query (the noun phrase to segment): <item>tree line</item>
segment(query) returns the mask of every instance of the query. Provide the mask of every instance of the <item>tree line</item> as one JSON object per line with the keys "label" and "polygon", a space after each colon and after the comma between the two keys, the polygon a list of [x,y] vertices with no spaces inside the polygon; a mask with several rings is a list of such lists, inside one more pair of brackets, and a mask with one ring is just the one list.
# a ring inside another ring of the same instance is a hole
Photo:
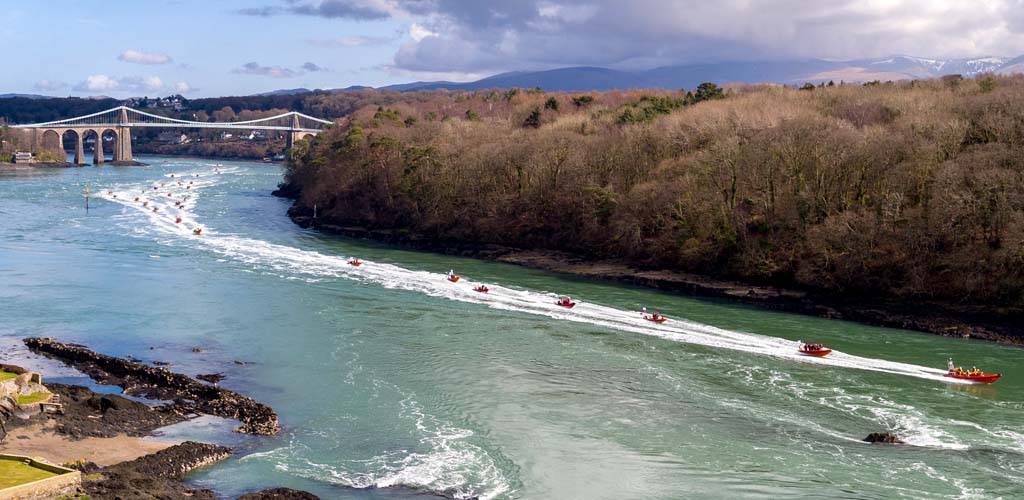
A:
{"label": "tree line", "polygon": [[417,96],[358,109],[347,122],[293,148],[285,182],[300,192],[299,207],[318,206],[319,215],[340,223],[405,230],[436,238],[566,251],[594,258],[618,258],[642,265],[843,294],[1024,306],[1024,78],[987,76],[972,81],[929,80],[862,86],[830,86],[804,90],[772,86],[713,87],[714,98],[696,100],[692,92],[609,92],[578,95],[499,91]]}

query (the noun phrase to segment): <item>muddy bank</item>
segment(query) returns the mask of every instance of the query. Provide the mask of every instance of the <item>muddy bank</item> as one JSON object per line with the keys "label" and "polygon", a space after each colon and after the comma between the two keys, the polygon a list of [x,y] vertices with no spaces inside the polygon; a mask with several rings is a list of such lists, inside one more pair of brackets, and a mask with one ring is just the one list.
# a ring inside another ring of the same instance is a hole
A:
{"label": "muddy bank", "polygon": [[[834,319],[839,319],[886,327],[907,329],[953,337],[975,338],[1010,344],[1024,345],[1024,310],[980,305],[956,304],[925,301],[918,302],[847,296],[743,283],[663,269],[645,269],[623,261],[611,260],[592,260],[554,251],[524,250],[497,245],[437,240],[408,232],[366,228],[340,222],[313,218],[311,213],[295,205],[287,213],[298,226],[349,237],[363,238],[420,250],[489,260],[594,279],[607,280],[697,296],[721,298],[769,309]],[[293,187],[281,186],[273,195],[294,199],[299,195]]]}
{"label": "muddy bank", "polygon": [[164,368],[155,368],[136,362],[96,353],[82,346],[61,343],[50,339],[31,338],[23,340],[30,350],[61,361],[86,374],[99,383],[120,386],[126,394],[160,400],[175,401],[174,411],[200,413],[238,420],[243,424],[235,431],[259,435],[275,435],[280,429],[277,414],[268,406],[229,390],[205,384],[182,374],[171,372]]}

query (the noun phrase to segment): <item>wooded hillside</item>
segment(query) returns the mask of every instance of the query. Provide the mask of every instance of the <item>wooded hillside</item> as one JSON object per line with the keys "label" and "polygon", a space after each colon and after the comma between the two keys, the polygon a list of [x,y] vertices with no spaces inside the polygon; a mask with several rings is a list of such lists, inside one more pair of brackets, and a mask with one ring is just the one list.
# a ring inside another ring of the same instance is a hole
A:
{"label": "wooded hillside", "polygon": [[538,91],[447,93],[358,110],[348,122],[295,147],[285,182],[300,192],[299,207],[318,205],[321,217],[370,227],[405,229],[431,237],[568,251],[590,257],[618,257],[635,263],[757,282],[858,294],[1024,305],[1024,77],[985,77],[974,80],[952,79],[803,89],[762,86],[733,88],[721,95],[712,85],[687,95],[675,92],[615,92],[595,94],[545,94]]}

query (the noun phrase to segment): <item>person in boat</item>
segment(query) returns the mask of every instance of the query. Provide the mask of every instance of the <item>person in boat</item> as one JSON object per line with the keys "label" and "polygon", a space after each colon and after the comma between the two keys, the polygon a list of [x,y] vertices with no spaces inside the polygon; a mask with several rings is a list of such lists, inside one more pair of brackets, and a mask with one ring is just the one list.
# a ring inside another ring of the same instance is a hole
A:
{"label": "person in boat", "polygon": [[454,270],[453,269],[449,269],[451,270],[447,273],[447,278],[450,280],[454,278],[455,276]]}
{"label": "person in boat", "polygon": [[651,314],[651,319],[655,320],[659,320],[661,317],[661,315],[657,312],[655,312]]}
{"label": "person in boat", "polygon": [[955,366],[953,361],[951,357],[950,357],[947,362],[948,370],[951,373],[955,373]]}
{"label": "person in boat", "polygon": [[559,300],[559,305],[566,306],[570,305],[572,303],[571,298],[572,297],[567,296],[560,299]]}

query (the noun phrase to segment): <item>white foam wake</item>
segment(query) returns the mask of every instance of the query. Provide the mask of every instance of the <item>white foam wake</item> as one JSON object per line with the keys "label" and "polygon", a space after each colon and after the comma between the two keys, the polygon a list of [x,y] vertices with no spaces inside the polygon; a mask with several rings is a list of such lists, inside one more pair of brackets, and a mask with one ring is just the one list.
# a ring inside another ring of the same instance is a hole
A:
{"label": "white foam wake", "polygon": [[[826,358],[809,357],[798,353],[796,343],[786,339],[733,331],[675,318],[659,325],[644,320],[639,313],[582,301],[569,311],[555,304],[556,295],[489,284],[489,294],[472,291],[479,283],[466,279],[451,284],[441,274],[407,269],[395,265],[364,260],[362,266],[355,267],[348,264],[349,257],[321,253],[228,234],[219,234],[213,229],[203,227],[203,236],[193,237],[193,228],[202,227],[191,212],[199,198],[202,188],[216,184],[218,177],[238,170],[221,169],[219,173],[176,173],[172,181],[150,185],[147,189],[102,190],[101,196],[147,215],[152,229],[168,234],[190,238],[196,244],[222,255],[255,266],[311,279],[344,278],[374,283],[387,288],[403,289],[459,301],[479,304],[497,309],[541,315],[556,319],[585,323],[685,343],[788,359],[793,361],[882,372],[954,383],[960,382],[944,376],[945,370],[905,363],[862,357],[836,351]],[[192,189],[183,189],[174,179],[192,182]],[[174,201],[183,201],[176,207]]]}

